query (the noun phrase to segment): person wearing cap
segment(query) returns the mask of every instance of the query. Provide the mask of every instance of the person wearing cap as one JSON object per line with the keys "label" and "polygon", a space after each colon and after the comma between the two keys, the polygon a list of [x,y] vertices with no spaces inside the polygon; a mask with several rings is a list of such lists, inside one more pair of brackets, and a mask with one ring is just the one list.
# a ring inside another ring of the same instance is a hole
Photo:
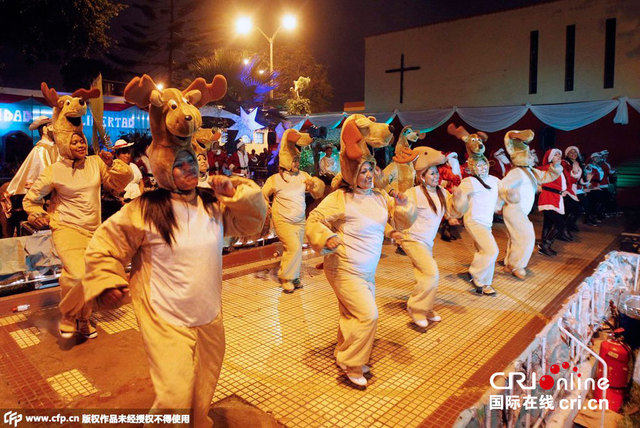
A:
{"label": "person wearing cap", "polygon": [[324,272],[338,299],[340,315],[337,343],[334,354],[338,365],[352,384],[361,388],[366,386],[367,381],[364,375],[369,372],[368,362],[372,351],[378,319],[378,312],[375,300],[375,273],[381,254],[384,237],[401,239],[400,230],[409,228],[417,216],[415,207],[403,193],[391,198],[384,190],[374,189],[374,175],[382,176],[381,172],[376,170],[376,162],[366,146],[375,144],[377,148],[387,146],[393,137],[389,125],[375,122],[363,115],[355,114],[346,119],[341,130],[340,147],[341,182],[337,189],[325,197],[319,205],[309,214],[305,234],[312,248],[318,253],[324,255]]}
{"label": "person wearing cap", "polygon": [[29,130],[33,131],[37,130],[40,138],[29,154],[8,186],[7,191],[12,195],[24,195],[35,181],[44,169],[56,161],[58,157],[58,151],[53,140],[53,131],[51,127],[51,118],[44,116],[39,116],[29,125]]}
{"label": "person wearing cap", "polygon": [[29,126],[29,130],[33,131],[37,130],[40,137],[38,141],[29,153],[12,179],[8,184],[6,189],[8,206],[10,207],[9,216],[7,224],[8,230],[8,237],[12,236],[17,232],[21,222],[27,220],[27,216],[22,207],[22,200],[29,189],[44,169],[56,161],[58,157],[58,152],[53,140],[53,129],[51,125],[51,119],[46,116],[38,116]]}
{"label": "person wearing cap", "polygon": [[227,163],[228,163],[229,168],[234,175],[238,175],[250,178],[249,163],[249,159],[248,155],[246,151],[246,145],[249,141],[248,137],[244,136],[239,140],[236,149],[236,151],[232,154]]}
{"label": "person wearing cap", "polygon": [[[28,222],[36,228],[51,227],[53,243],[63,267],[59,282],[61,289],[62,299],[73,289],[79,287],[85,272],[84,252],[93,234],[101,222],[100,192],[103,185],[114,192],[120,192],[131,180],[132,175],[130,167],[118,159],[113,159],[111,153],[103,152],[98,156],[87,156],[87,140],[82,132],[74,132],[69,135],[56,135],[56,143],[61,159],[45,168],[24,198],[24,208],[28,215]],[[60,336],[66,339],[71,338],[76,332],[87,338],[97,337],[97,331],[89,322],[91,307],[87,305],[75,317],[64,314],[59,324]],[[51,195],[48,211],[44,211],[44,199]]]}
{"label": "person wearing cap", "polygon": [[112,147],[115,153],[115,158],[130,166],[133,176],[132,180],[127,185],[124,190],[124,194],[122,196],[123,202],[128,202],[140,196],[144,190],[144,185],[142,181],[142,173],[135,163],[132,162],[133,154],[133,142],[128,142],[123,139],[118,139]]}
{"label": "person wearing cap", "polygon": [[410,228],[402,231],[402,237],[400,244],[411,261],[413,265],[416,282],[414,289],[407,302],[407,310],[414,324],[421,328],[426,328],[430,322],[437,322],[442,319],[434,310],[435,297],[439,278],[438,267],[433,257],[433,250],[434,240],[441,222],[446,212],[452,217],[458,217],[462,215],[455,210],[453,199],[461,197],[461,192],[456,187],[452,196],[445,188],[439,185],[440,176],[438,166],[446,162],[446,158],[441,152],[426,146],[422,146],[412,150],[417,157],[414,164],[416,175],[416,186],[407,190],[406,194],[410,202],[417,207],[417,219]]}
{"label": "person wearing cap", "polygon": [[[565,220],[564,213],[565,215],[564,197],[567,192],[567,181],[564,174],[560,174],[554,181],[545,183],[542,187],[538,201],[538,210],[543,212],[543,225],[540,244],[538,246],[538,251],[540,254],[552,257],[558,253],[552,248],[553,242],[564,229]],[[554,168],[560,167],[562,159],[562,153],[559,149],[551,148],[545,154],[542,164],[539,169],[545,171]]]}
{"label": "person wearing cap", "polygon": [[302,261],[302,247],[304,239],[305,219],[306,206],[305,201],[305,193],[310,193],[313,198],[317,199],[323,196],[325,191],[325,185],[319,178],[311,177],[308,173],[299,170],[300,158],[300,152],[296,146],[307,146],[313,142],[309,134],[299,132],[294,129],[288,129],[282,135],[279,151],[279,173],[270,176],[263,185],[262,192],[267,202],[273,195],[272,212],[272,218],[276,233],[283,246],[283,251],[279,269],[277,274],[284,292],[289,294],[302,287],[300,276]]}

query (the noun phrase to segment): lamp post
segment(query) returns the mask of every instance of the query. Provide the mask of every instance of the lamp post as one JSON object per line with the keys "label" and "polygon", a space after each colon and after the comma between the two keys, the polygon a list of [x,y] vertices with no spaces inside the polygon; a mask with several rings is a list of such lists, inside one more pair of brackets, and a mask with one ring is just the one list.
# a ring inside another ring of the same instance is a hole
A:
{"label": "lamp post", "polygon": [[[285,15],[282,19],[281,23],[275,31],[272,36],[269,37],[263,30],[256,26],[255,27],[269,43],[269,59],[271,86],[273,86],[273,47],[276,36],[283,27],[288,30],[293,30],[297,24],[297,20],[295,16],[291,15]],[[250,18],[246,17],[239,17],[236,22],[236,32],[240,34],[246,34],[250,32],[253,27],[253,24]],[[273,88],[270,92],[270,100],[273,100]]]}

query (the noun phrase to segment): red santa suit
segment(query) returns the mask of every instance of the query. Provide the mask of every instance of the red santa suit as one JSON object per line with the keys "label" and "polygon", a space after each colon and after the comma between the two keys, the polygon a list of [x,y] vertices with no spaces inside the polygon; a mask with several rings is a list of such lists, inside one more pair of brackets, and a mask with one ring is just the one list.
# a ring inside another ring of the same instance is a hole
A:
{"label": "red santa suit", "polygon": [[[560,174],[555,180],[544,184],[538,200],[538,209],[544,213],[543,227],[541,244],[539,249],[542,254],[551,256],[555,255],[555,251],[550,248],[557,235],[563,231],[565,221],[564,217],[565,211],[563,197],[567,190],[567,181],[564,174]],[[557,154],[563,155],[560,150],[554,148],[548,150],[545,154],[542,165],[538,169],[545,171],[549,170],[552,165],[552,159]]]}

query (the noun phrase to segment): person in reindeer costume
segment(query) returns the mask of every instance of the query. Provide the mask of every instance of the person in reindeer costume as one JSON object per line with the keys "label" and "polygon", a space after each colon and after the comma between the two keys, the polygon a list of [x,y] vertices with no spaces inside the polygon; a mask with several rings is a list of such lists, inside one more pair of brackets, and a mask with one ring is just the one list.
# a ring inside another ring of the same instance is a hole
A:
{"label": "person in reindeer costume", "polygon": [[309,192],[314,199],[322,197],[325,191],[325,185],[323,181],[304,172],[299,170],[300,160],[300,151],[297,146],[303,147],[311,144],[312,138],[306,133],[299,132],[294,129],[287,129],[281,137],[279,153],[279,173],[272,175],[266,181],[262,189],[263,194],[268,203],[269,199],[273,194],[272,217],[276,233],[283,246],[283,251],[278,276],[285,293],[293,293],[294,289],[302,287],[300,276],[302,261],[302,247],[304,239],[305,219],[305,193]]}
{"label": "person in reindeer costume", "polygon": [[212,148],[213,144],[220,139],[221,133],[212,129],[204,128],[200,128],[194,135],[192,139],[192,145],[197,158],[199,174],[198,177],[198,187],[211,188],[208,180],[209,176],[209,170],[210,166],[209,164],[208,155]]}
{"label": "person in reindeer costume", "polygon": [[434,239],[443,218],[446,212],[452,217],[461,217],[461,214],[455,211],[453,199],[461,197],[461,192],[455,188],[454,197],[438,183],[440,179],[438,165],[442,165],[446,161],[446,157],[439,151],[423,146],[413,150],[414,164],[417,175],[416,180],[417,185],[407,190],[406,194],[410,202],[417,206],[417,219],[409,229],[403,231],[400,243],[413,264],[416,281],[414,289],[407,303],[407,310],[412,320],[418,327],[426,328],[430,322],[437,322],[442,319],[434,310],[434,305],[439,276],[437,265],[433,257],[433,251]]}
{"label": "person in reindeer costume", "polygon": [[389,222],[394,222],[397,229],[407,229],[415,220],[415,208],[402,193],[393,198],[385,192],[374,188],[375,161],[366,145],[381,147],[388,145],[392,138],[392,133],[388,125],[375,123],[364,116],[356,114],[347,117],[341,131],[340,144],[341,186],[331,193],[311,212],[307,221],[306,236],[313,249],[324,256],[324,272],[338,299],[340,316],[337,344],[334,354],[338,365],[352,383],[358,387],[366,387],[367,381],[364,375],[370,370],[367,366],[373,346],[377,324],[378,312],[375,300],[375,274],[385,236],[400,239],[401,235]]}
{"label": "person in reindeer costume", "polygon": [[414,185],[416,172],[412,162],[404,163],[395,161],[397,156],[403,156],[403,151],[411,151],[411,144],[415,143],[420,137],[419,133],[410,126],[405,126],[402,130],[395,148],[394,162],[392,162],[383,170],[385,183],[390,183],[386,186],[385,190],[391,194],[394,191],[403,193]]}
{"label": "person in reindeer costume", "polygon": [[[224,234],[248,235],[262,229],[267,209],[259,187],[247,178],[214,176],[210,180],[212,190],[197,187],[198,175],[196,156],[192,147],[192,136],[201,125],[200,106],[224,96],[226,89],[226,79],[218,74],[209,85],[201,78],[196,79],[184,92],[174,88],[159,90],[151,78],[146,74],[129,82],[124,92],[125,99],[141,108],[149,108],[152,141],[149,152],[153,171],[160,188],[143,194],[106,221],[96,232],[86,252],[87,273],[80,290],[65,308],[71,314],[86,302],[95,301],[96,305],[112,306],[118,303],[129,289],[149,363],[151,378],[156,394],[151,413],[161,413],[190,408],[192,425],[197,427],[213,425],[208,413],[219,375],[225,350],[225,337],[221,313],[222,246]],[[129,278],[124,269],[130,261],[132,266]]]}
{"label": "person in reindeer costume", "polygon": [[533,167],[533,159],[530,153],[529,144],[534,139],[534,132],[530,130],[510,130],[505,135],[504,140],[505,148],[511,159],[513,166],[502,180],[502,184],[505,189],[512,189],[517,195],[517,202],[511,202],[507,200],[503,209],[503,217],[509,237],[504,262],[504,272],[512,274],[520,279],[524,279],[526,275],[526,268],[535,247],[535,233],[533,225],[528,216],[533,206],[538,186],[555,180],[562,172],[561,168],[551,168],[544,171]]}
{"label": "person in reindeer costume", "polygon": [[[112,192],[121,193],[132,178],[131,168],[105,151],[98,156],[87,156],[87,142],[82,130],[82,116],[87,112],[87,99],[99,97],[99,90],[79,90],[70,95],[58,96],[55,90],[43,82],[40,87],[45,99],[53,109],[52,125],[54,141],[61,159],[46,167],[30,188],[23,201],[24,208],[28,215],[28,222],[37,228],[51,227],[53,244],[62,263],[62,271],[59,281],[62,299],[60,305],[62,317],[59,323],[59,333],[63,339],[71,338],[76,332],[87,338],[95,338],[98,331],[90,324],[91,306],[85,305],[71,317],[62,310],[65,299],[73,289],[80,289],[80,282],[85,273],[84,253],[91,238],[101,221],[101,186],[105,185]],[[51,195],[48,211],[44,211],[44,200]]]}
{"label": "person in reindeer costume", "polygon": [[450,124],[446,130],[464,142],[468,153],[467,166],[471,175],[463,179],[459,187],[463,196],[457,199],[455,209],[460,213],[464,213],[464,222],[465,228],[473,238],[476,249],[472,262],[469,268],[469,274],[477,294],[493,295],[497,293],[491,285],[493,280],[496,259],[499,251],[492,233],[493,214],[500,208],[499,198],[502,188],[501,180],[488,174],[489,164],[484,154],[485,148],[484,143],[488,138],[486,134],[482,132],[470,134],[461,126],[456,128],[454,124]]}

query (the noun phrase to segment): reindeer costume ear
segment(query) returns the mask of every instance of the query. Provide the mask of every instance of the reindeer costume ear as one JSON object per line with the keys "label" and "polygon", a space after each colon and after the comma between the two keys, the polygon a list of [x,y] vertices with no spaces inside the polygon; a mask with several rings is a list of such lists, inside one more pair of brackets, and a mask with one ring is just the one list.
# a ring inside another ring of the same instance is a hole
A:
{"label": "reindeer costume ear", "polygon": [[358,128],[354,120],[346,122],[343,128],[342,133],[342,139],[345,145],[345,152],[347,157],[352,160],[356,160],[361,158],[363,154],[361,148],[357,145],[363,138],[362,134]]}

